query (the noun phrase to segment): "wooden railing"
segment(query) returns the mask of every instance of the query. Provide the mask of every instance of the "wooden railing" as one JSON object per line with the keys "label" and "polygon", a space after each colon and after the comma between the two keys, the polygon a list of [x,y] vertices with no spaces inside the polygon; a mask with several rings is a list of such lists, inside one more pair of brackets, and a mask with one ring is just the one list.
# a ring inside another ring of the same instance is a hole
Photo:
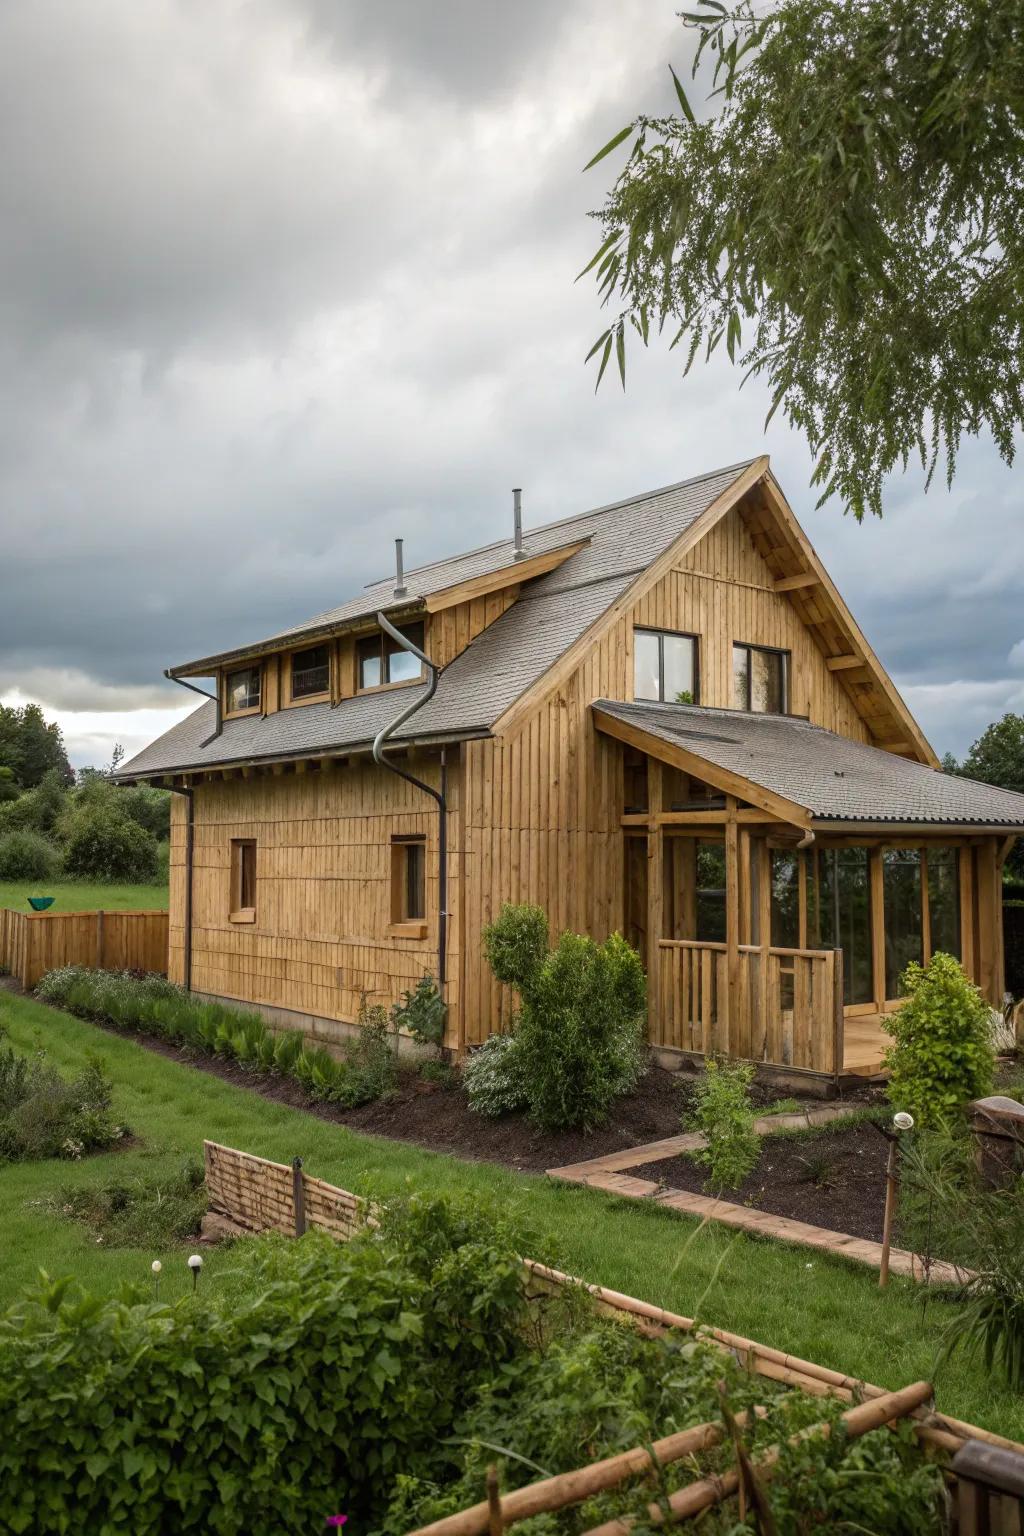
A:
{"label": "wooden railing", "polygon": [[65,965],[77,964],[102,969],[134,969],[166,973],[168,949],[168,913],[164,911],[94,911],[75,913],[27,913],[0,908],[0,968],[14,976],[25,989],[33,987],[47,971]]}
{"label": "wooden railing", "polygon": [[731,977],[729,945],[688,940],[663,940],[659,942],[658,989],[651,1043],[704,1054],[715,1053],[833,1075],[842,1069],[843,982],[840,950],[804,950],[738,945]]}

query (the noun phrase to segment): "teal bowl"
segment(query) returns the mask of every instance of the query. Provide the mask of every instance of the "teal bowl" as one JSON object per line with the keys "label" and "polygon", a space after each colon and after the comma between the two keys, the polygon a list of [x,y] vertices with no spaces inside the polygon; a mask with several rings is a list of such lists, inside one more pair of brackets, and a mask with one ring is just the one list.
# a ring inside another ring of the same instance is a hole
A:
{"label": "teal bowl", "polygon": [[56,899],[52,896],[27,897],[29,904],[33,911],[40,912],[47,910],[53,904]]}

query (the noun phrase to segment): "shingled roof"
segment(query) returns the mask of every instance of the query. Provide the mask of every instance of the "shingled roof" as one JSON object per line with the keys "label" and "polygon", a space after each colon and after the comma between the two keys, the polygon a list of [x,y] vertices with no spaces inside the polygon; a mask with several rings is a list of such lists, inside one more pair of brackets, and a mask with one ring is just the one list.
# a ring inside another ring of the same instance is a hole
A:
{"label": "shingled roof", "polygon": [[[487,733],[494,722],[579,639],[641,572],[697,520],[753,462],[749,460],[523,533],[526,558],[585,540],[584,547],[551,572],[524,584],[519,600],[483,632],[441,673],[435,696],[409,724],[402,741],[460,739]],[[215,737],[216,707],[206,703],[123,766],[116,777],[131,779],[206,767],[365,748],[397,710],[395,695],[386,691],[347,698],[333,706],[327,703],[226,720]],[[352,600],[253,646],[205,660],[211,665],[321,632],[331,632],[352,621],[409,606],[459,582],[512,565],[514,553],[511,539],[406,573],[407,596],[396,603],[392,580],[376,583]],[[191,663],[172,670],[194,673],[201,663]],[[413,702],[411,689],[402,691],[402,705]]]}
{"label": "shingled roof", "polygon": [[651,737],[653,742],[675,747],[805,810],[813,821],[955,826],[966,825],[998,829],[1024,827],[1024,796],[953,775],[841,736],[798,718],[673,704],[633,703],[602,699],[592,705],[599,721],[603,714]]}

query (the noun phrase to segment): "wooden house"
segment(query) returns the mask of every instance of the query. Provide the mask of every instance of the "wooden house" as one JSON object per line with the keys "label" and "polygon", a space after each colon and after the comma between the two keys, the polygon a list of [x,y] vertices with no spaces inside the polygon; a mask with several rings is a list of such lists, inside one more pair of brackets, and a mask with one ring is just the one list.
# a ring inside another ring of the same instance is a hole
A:
{"label": "wooden house", "polygon": [[1000,868],[1024,820],[1024,797],[941,773],[934,753],[848,610],[762,457],[543,527],[395,577],[286,632],[169,670],[175,679],[216,678],[211,698],[121,770],[120,778],[175,788],[171,881],[170,976],[204,994],[260,1005],[271,1019],[336,1043],[355,1021],[362,997],[389,1004],[427,972],[443,980],[450,1047],[461,1053],[502,1026],[513,1002],[488,974],[481,932],[506,901],[543,905],[553,931],[624,932],[646,959],[651,1044],[669,1053],[725,1052],[828,1078],[879,1067],[882,1014],[897,1003],[901,970],[939,949],[958,955],[994,1006],[1003,998]]}

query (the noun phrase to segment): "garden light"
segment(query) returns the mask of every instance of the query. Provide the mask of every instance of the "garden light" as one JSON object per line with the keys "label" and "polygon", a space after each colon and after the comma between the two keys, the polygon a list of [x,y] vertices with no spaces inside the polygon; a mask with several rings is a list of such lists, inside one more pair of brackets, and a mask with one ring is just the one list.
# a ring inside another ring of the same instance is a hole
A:
{"label": "garden light", "polygon": [[187,1263],[191,1271],[193,1282],[193,1290],[196,1291],[199,1274],[203,1266],[203,1260],[201,1256],[197,1254],[193,1254],[188,1258]]}
{"label": "garden light", "polygon": [[911,1114],[902,1111],[896,1113],[893,1118],[893,1125],[897,1131],[908,1131],[912,1129],[914,1125],[914,1120]]}
{"label": "garden light", "polygon": [[159,1276],[162,1270],[162,1263],[158,1260],[154,1260],[151,1267],[154,1276]]}
{"label": "garden light", "polygon": [[159,1259],[152,1261],[151,1270],[153,1276],[154,1292],[154,1298],[158,1300],[159,1290],[159,1279],[162,1269],[162,1264]]}

